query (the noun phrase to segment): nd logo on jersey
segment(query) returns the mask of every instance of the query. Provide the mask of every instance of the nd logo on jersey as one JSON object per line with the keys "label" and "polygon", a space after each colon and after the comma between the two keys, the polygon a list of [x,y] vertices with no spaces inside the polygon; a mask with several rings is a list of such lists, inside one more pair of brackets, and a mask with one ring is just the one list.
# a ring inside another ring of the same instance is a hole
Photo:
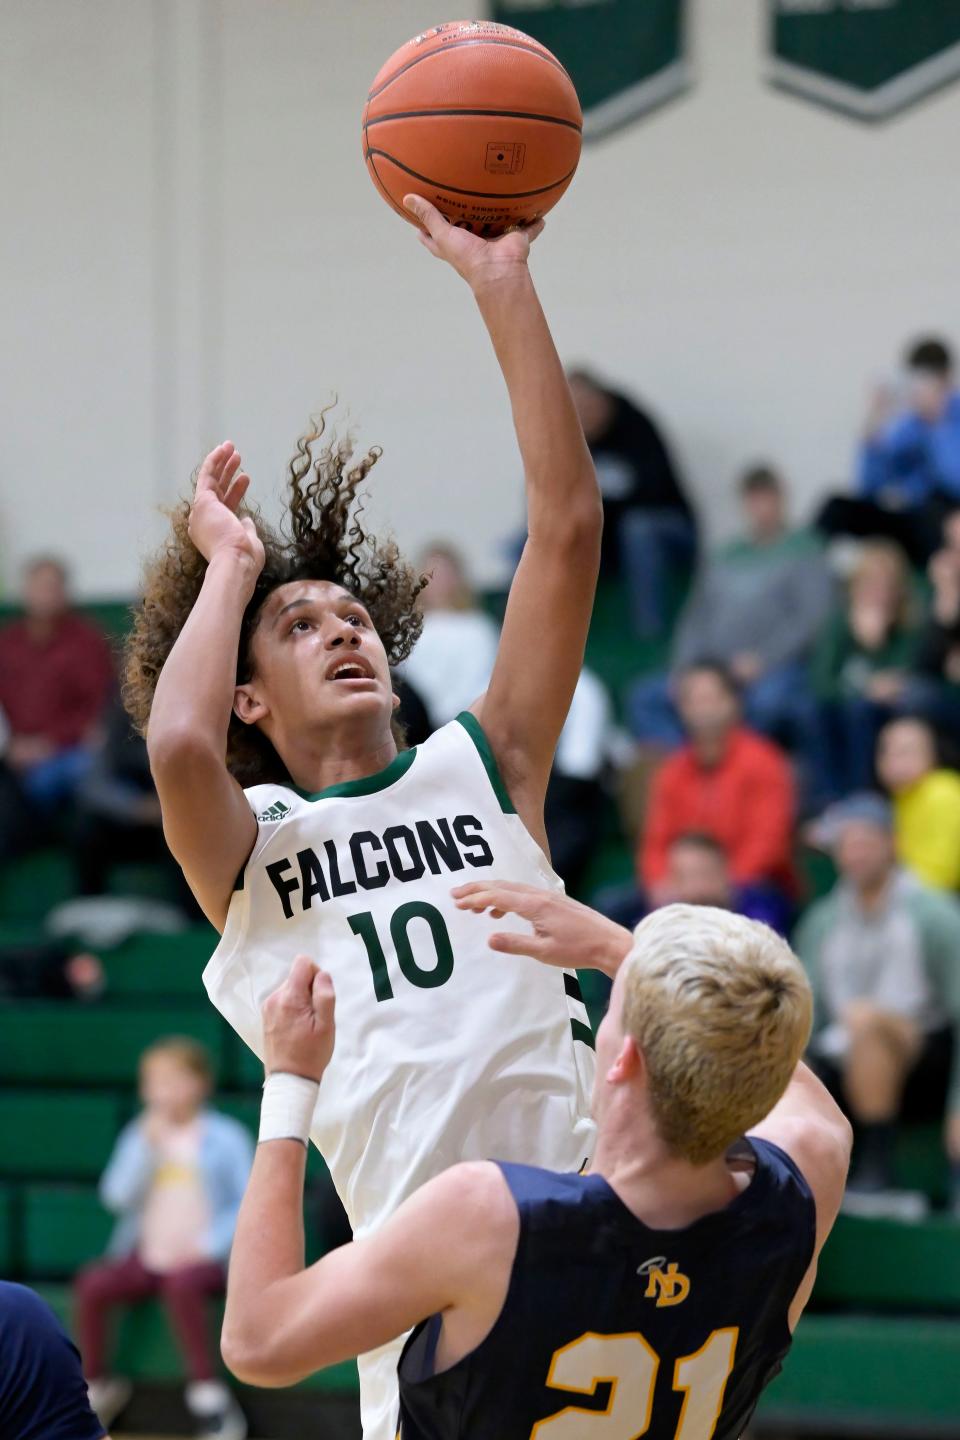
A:
{"label": "nd logo on jersey", "polygon": [[657,1308],[681,1304],[690,1294],[690,1279],[680,1272],[676,1262],[667,1263],[666,1256],[652,1258],[638,1267],[637,1274],[648,1276],[648,1283],[643,1298],[655,1298]]}

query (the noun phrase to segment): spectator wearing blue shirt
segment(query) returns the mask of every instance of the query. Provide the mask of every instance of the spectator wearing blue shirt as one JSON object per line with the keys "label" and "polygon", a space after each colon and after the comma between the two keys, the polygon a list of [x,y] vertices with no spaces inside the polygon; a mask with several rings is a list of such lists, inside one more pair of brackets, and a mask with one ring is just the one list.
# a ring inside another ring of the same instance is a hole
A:
{"label": "spectator wearing blue shirt", "polygon": [[831,498],[818,516],[818,527],[830,535],[881,536],[900,542],[915,565],[925,565],[939,543],[942,520],[947,510],[960,504],[960,392],[955,388],[954,365],[950,350],[941,339],[925,338],[912,345],[906,354],[907,390],[905,407],[898,410],[892,390],[882,386],[874,396],[858,458],[858,496]]}
{"label": "spectator wearing blue shirt", "polygon": [[22,1286],[0,1281],[0,1440],[103,1440],[107,1433],[90,1406],[78,1351],[48,1306],[36,1293]]}

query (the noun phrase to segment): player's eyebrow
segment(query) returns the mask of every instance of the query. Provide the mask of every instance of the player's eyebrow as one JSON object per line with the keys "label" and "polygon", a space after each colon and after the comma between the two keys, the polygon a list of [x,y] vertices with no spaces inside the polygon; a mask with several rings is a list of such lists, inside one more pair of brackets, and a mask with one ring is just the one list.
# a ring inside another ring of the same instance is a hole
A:
{"label": "player's eyebrow", "polygon": [[280,609],[275,618],[274,625],[278,624],[283,617],[290,611],[297,607],[315,603],[311,597],[299,597],[289,602]]}

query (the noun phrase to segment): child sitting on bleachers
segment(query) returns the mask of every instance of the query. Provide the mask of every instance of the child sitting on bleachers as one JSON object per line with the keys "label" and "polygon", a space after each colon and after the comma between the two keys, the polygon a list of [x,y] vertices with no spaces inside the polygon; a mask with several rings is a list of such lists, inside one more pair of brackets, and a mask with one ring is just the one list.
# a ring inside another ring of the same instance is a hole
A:
{"label": "child sitting on bleachers", "polygon": [[75,1292],[77,1332],[89,1383],[91,1404],[107,1427],[130,1400],[131,1384],[108,1374],[106,1355],[106,1322],[111,1308],[160,1295],[182,1353],[188,1378],[185,1396],[188,1409],[201,1425],[198,1435],[226,1440],[243,1440],[248,1431],[241,1411],[220,1377],[208,1334],[206,1298],[223,1290],[236,1220],[252,1162],[253,1142],[243,1125],[206,1107],[213,1079],[209,1058],[203,1048],[191,1039],[169,1038],[152,1045],[140,1059],[140,1088],[144,1109],[121,1133],[101,1182],[101,1201],[118,1219],[107,1257],[85,1268],[77,1278]]}

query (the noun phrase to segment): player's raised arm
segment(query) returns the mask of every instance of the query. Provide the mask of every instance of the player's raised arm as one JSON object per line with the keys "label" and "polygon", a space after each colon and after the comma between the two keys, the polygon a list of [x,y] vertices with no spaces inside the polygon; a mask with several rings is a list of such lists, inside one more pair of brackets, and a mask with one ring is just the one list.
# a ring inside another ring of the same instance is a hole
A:
{"label": "player's raised arm", "polygon": [[227,442],[208,454],[199,472],[190,521],[190,538],[208,563],[200,593],[158,677],[146,736],[151,769],[161,804],[165,838],[210,922],[222,929],[234,884],[256,839],[256,821],[239,785],[226,767],[227,734],[235,695],[237,658],[242,619],[265,559],[252,519],[238,517],[236,512],[249,483],[233,445]]}
{"label": "player's raised arm", "polygon": [[268,1076],[261,1121],[261,1138],[233,1241],[222,1340],[224,1361],[239,1379],[265,1387],[290,1385],[320,1368],[374,1349],[434,1314],[443,1313],[450,1340],[464,1353],[482,1338],[500,1310],[506,1294],[519,1232],[519,1214],[502,1173],[490,1162],[455,1166],[419,1190],[374,1234],[333,1251],[309,1269],[304,1269],[303,1198],[307,1131],[317,1099],[322,1104],[322,1076],[332,1054],[334,1039],[334,994],[331,978],[303,956],[297,957],[286,981],[265,1003],[263,1017]]}
{"label": "player's raised arm", "polygon": [[406,201],[429,233],[421,237],[431,253],[450,262],[471,286],[506,382],[525,473],[528,507],[528,537],[510,592],[499,651],[489,687],[477,710],[517,809],[533,833],[543,835],[542,805],[556,744],[565,721],[582,664],[599,566],[602,508],[595,472],[557,352],[527,267],[528,248],[543,224],[487,242],[447,223],[435,208],[415,195]]}
{"label": "player's raised arm", "polygon": [[750,1131],[751,1137],[769,1141],[789,1155],[804,1176],[813,1194],[816,1210],[816,1240],[813,1260],[790,1309],[789,1324],[794,1329],[812,1292],[820,1252],[838,1215],[849,1166],[852,1143],[852,1131],[849,1122],[826,1089],[802,1061],[779,1102],[765,1119]]}

